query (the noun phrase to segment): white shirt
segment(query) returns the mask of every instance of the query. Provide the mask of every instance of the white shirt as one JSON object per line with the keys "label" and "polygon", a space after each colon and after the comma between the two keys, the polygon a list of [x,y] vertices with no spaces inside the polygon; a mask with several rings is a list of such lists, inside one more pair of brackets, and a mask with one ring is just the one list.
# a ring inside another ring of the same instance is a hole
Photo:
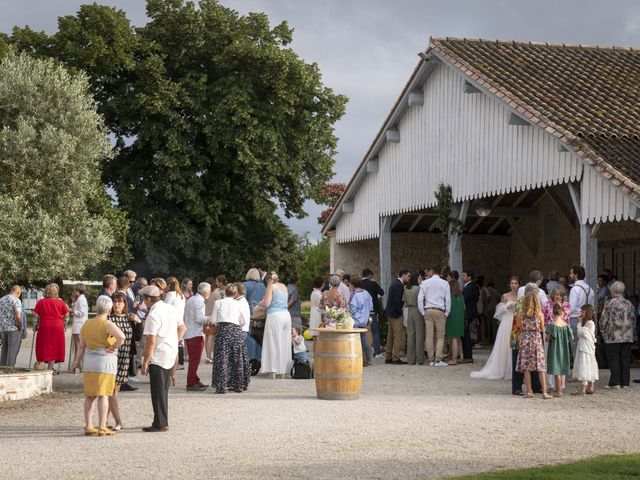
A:
{"label": "white shirt", "polygon": [[310,300],[311,302],[310,319],[310,323],[309,328],[317,328],[321,325],[322,311],[320,308],[320,302],[322,297],[322,293],[315,288],[311,294]]}
{"label": "white shirt", "polygon": [[447,281],[443,279],[438,275],[434,274],[429,278],[422,282],[418,296],[418,308],[423,316],[426,309],[431,309],[433,308],[443,310],[446,316],[448,316],[451,308],[451,294],[450,287]]}
{"label": "white shirt", "polygon": [[248,302],[243,295],[236,300],[239,304],[242,311],[243,315],[247,320],[245,323],[242,327],[242,332],[249,332],[250,327],[250,323],[247,319],[250,319],[250,308]]}
{"label": "white shirt", "polygon": [[340,285],[338,286],[338,290],[340,294],[344,297],[344,300],[348,303],[349,303],[351,295],[351,291],[347,285],[346,285],[341,281]]}
{"label": "white shirt", "polygon": [[303,337],[299,335],[299,336],[294,339],[297,340],[301,340],[300,344],[298,344],[293,341],[292,340],[294,354],[305,352],[306,352],[306,348],[304,340],[304,337]]}
{"label": "white shirt", "polygon": [[205,314],[205,299],[199,294],[194,294],[186,304],[184,314],[184,323],[187,329],[184,336],[184,340],[197,337],[203,335],[202,328],[203,324],[208,323],[208,318]]}
{"label": "white shirt", "polygon": [[249,321],[249,317],[241,307],[241,304],[232,297],[226,297],[216,301],[213,308],[213,312],[209,320],[212,324],[225,323],[230,323],[238,325],[241,327]]}
{"label": "white shirt", "polygon": [[184,315],[186,300],[184,296],[178,296],[175,291],[171,291],[165,295],[164,302],[171,305],[175,308],[177,314],[181,320],[181,322],[184,322]]}
{"label": "white shirt", "polygon": [[88,311],[89,313],[88,303],[84,294],[81,294],[76,300],[73,305],[73,315],[72,334],[79,334],[82,327],[84,323],[88,318]]}
{"label": "white shirt", "polygon": [[[538,294],[538,298],[541,305],[542,306],[543,306],[547,303],[548,299],[548,298],[545,292],[540,288],[539,287]],[[525,295],[525,291],[526,285],[519,288],[517,294],[517,298],[518,300],[524,297]]]}
{"label": "white shirt", "polygon": [[594,299],[595,293],[584,280],[577,280],[574,284],[570,291],[569,297],[569,301],[571,308],[570,316],[573,318],[579,317],[581,313],[581,307],[586,304],[589,304],[595,307]]}
{"label": "white shirt", "polygon": [[176,315],[174,307],[162,301],[157,301],[151,308],[146,318],[144,331],[144,335],[155,335],[155,344],[150,363],[165,369],[169,369],[174,366],[178,352],[178,335],[177,330],[179,325],[183,324],[182,320],[178,321],[178,316]]}

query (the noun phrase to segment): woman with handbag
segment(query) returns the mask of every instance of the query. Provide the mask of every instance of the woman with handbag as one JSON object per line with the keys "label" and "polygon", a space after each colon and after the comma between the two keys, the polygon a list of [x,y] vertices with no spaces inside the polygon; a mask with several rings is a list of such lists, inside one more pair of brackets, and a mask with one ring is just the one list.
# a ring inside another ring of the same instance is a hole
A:
{"label": "woman with handbag", "polygon": [[69,309],[65,302],[59,298],[59,288],[57,284],[51,283],[45,287],[45,298],[40,299],[36,304],[34,310],[34,314],[38,316],[38,320],[34,324],[34,331],[37,331],[36,343],[35,347],[36,353],[36,358],[39,363],[46,362],[48,370],[53,370],[54,362],[63,363],[65,359],[65,329],[69,313]]}
{"label": "woman with handbag", "polygon": [[[125,340],[125,335],[114,323],[109,321],[107,317],[113,306],[111,298],[105,295],[98,297],[96,304],[97,315],[85,322],[80,332],[80,341],[78,350],[71,368],[72,373],[76,372],[80,359],[84,356],[83,378],[85,401],[84,405],[85,431],[85,436],[112,436],[116,433],[106,427],[109,409],[109,397],[113,395],[115,389],[116,375],[118,367],[118,350]],[[99,429],[93,427],[93,410],[97,400],[98,405]]]}
{"label": "woman with handbag", "polygon": [[265,277],[267,284],[264,298],[260,304],[267,309],[261,359],[261,373],[265,373],[274,380],[278,374],[283,378],[292,360],[291,335],[291,317],[288,310],[288,294],[287,287],[279,281],[279,277],[274,271]]}

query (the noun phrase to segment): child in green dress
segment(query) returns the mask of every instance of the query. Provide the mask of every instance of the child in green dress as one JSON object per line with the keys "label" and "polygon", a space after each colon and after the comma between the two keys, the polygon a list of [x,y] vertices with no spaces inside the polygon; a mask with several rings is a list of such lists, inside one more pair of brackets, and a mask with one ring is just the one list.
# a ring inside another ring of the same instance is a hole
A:
{"label": "child in green dress", "polygon": [[554,321],[547,328],[547,334],[546,339],[549,343],[547,365],[547,374],[554,375],[556,388],[555,397],[562,397],[565,380],[565,376],[570,373],[571,340],[573,339],[571,328],[564,320],[564,309],[562,304],[556,303],[553,308]]}

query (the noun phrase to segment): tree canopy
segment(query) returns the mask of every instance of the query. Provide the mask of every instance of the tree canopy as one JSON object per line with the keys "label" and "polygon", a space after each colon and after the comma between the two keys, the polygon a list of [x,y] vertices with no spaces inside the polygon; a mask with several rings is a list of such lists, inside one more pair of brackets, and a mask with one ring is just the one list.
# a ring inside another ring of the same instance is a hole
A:
{"label": "tree canopy", "polygon": [[[24,53],[7,52],[0,62],[0,270],[3,282],[48,280],[55,277],[81,275],[86,268],[107,259],[118,235],[115,226],[119,225],[126,235],[126,219],[112,207],[100,179],[101,162],[111,154],[107,131],[99,114],[86,77],[81,74],[71,75],[54,60],[37,60]],[[118,250],[126,262],[126,251]]]}
{"label": "tree canopy", "polygon": [[285,22],[272,27],[265,14],[253,13],[243,16],[213,0],[202,0],[198,5],[180,0],[148,0],[147,5],[148,24],[134,29],[123,11],[95,4],[83,5],[77,15],[59,18],[58,31],[51,36],[24,28],[15,28],[8,40],[17,47],[39,55],[55,57],[67,65],[87,72],[100,110],[117,141],[117,149],[104,170],[103,181],[115,191],[119,205],[130,218],[130,237],[139,270],[160,273],[203,275],[222,272],[239,275],[251,261],[262,259],[275,268],[291,271],[297,239],[275,213],[279,206],[287,217],[304,217],[303,204],[306,198],[320,199],[320,188],[331,178],[337,142],[332,126],[343,115],[346,98],[323,85],[318,65],[306,63],[289,47],[293,31]]}

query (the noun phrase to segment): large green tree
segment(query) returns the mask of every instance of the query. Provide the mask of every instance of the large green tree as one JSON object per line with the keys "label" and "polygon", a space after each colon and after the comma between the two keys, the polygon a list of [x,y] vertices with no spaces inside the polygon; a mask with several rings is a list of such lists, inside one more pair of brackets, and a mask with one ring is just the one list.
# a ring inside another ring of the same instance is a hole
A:
{"label": "large green tree", "polygon": [[213,0],[202,0],[198,5],[180,0],[149,0],[147,6],[148,24],[134,30],[122,11],[95,4],[82,6],[77,15],[59,19],[59,30],[52,37],[26,29],[14,29],[10,41],[21,48],[56,58],[88,73],[102,113],[117,138],[118,149],[105,171],[104,181],[116,191],[119,203],[131,219],[130,236],[137,260],[156,273],[201,274],[224,272],[239,275],[251,261],[261,259],[286,272],[296,268],[297,239],[275,213],[279,206],[287,217],[304,216],[303,205],[306,198],[318,199],[320,187],[331,178],[336,142],[332,127],[344,112],[345,98],[323,85],[317,65],[305,63],[290,47],[292,31],[285,22],[272,28],[265,14],[254,13],[243,16]]}
{"label": "large green tree", "polygon": [[5,282],[18,280],[33,281],[80,275],[89,267],[106,259],[117,238],[112,222],[120,222],[126,233],[126,224],[121,213],[113,210],[100,179],[101,165],[111,152],[107,131],[99,114],[86,77],[80,74],[71,75],[63,66],[53,60],[37,60],[25,53],[18,54],[10,51],[0,60],[0,281]]}

